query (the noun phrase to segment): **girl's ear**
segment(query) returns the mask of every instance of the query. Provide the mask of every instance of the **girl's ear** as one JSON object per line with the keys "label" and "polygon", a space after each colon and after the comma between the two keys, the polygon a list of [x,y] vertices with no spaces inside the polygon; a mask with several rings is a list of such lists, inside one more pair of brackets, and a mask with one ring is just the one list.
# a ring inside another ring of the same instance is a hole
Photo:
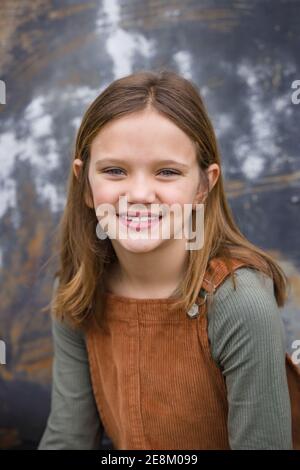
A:
{"label": "girl's ear", "polygon": [[73,171],[75,175],[75,176],[78,180],[80,172],[82,168],[83,163],[81,159],[76,158],[73,162]]}
{"label": "girl's ear", "polygon": [[[73,163],[73,171],[75,175],[75,176],[78,180],[81,170],[82,172],[82,167],[83,163],[82,160],[78,159],[75,159]],[[90,188],[88,188],[88,194],[86,190],[85,193],[84,198],[86,205],[90,208],[94,208],[94,206],[90,192]]]}
{"label": "girl's ear", "polygon": [[210,191],[212,190],[218,179],[220,174],[220,169],[218,165],[216,164],[212,164],[205,170],[207,175],[209,188],[205,190],[198,191],[195,197],[195,201],[193,207],[194,209],[196,204],[204,203],[207,198]]}
{"label": "girl's ear", "polygon": [[207,175],[209,183],[209,192],[212,190],[218,179],[220,174],[220,168],[218,164],[214,163],[215,164],[211,164],[206,170]]}

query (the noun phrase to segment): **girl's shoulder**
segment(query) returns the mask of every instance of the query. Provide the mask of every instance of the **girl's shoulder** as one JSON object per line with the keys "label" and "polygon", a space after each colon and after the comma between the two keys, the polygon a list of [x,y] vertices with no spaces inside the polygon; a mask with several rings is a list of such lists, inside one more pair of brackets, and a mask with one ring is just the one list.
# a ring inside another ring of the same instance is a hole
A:
{"label": "girl's shoulder", "polygon": [[217,289],[214,295],[215,300],[219,302],[224,302],[226,299],[238,301],[246,300],[246,297],[255,297],[255,299],[262,297],[267,297],[276,302],[274,294],[274,284],[272,279],[264,273],[258,270],[246,266],[242,266],[234,270],[236,289],[234,286],[231,275],[228,275]]}
{"label": "girl's shoulder", "polygon": [[217,344],[218,354],[224,346],[233,342],[242,344],[247,339],[248,345],[253,345],[254,350],[256,345],[274,341],[274,338],[280,339],[284,348],[286,339],[284,327],[281,315],[281,311],[277,304],[274,292],[274,285],[272,279],[260,271],[247,267],[236,268],[236,289],[234,288],[231,276],[228,276],[215,292],[211,308],[208,311],[208,331],[210,339],[214,344],[215,352]]}
{"label": "girl's shoulder", "polygon": [[234,289],[230,276],[220,285],[215,294],[212,306],[207,312],[208,324],[208,335],[212,356],[217,364],[225,371],[239,371],[241,365],[246,375],[254,363],[259,364],[265,363],[271,357],[276,357],[283,367],[287,342],[286,334],[280,308],[278,307],[274,293],[273,280],[264,274],[251,268],[242,267],[236,270],[236,289]]}

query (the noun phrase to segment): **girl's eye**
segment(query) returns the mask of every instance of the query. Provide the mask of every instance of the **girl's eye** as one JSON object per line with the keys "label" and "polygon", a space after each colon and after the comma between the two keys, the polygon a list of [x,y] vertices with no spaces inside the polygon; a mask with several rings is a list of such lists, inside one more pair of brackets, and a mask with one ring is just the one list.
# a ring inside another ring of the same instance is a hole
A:
{"label": "girl's eye", "polygon": [[179,173],[171,169],[163,169],[165,170],[161,170],[161,172],[170,172],[168,173],[172,175],[170,176],[174,175],[178,175]]}
{"label": "girl's eye", "polygon": [[103,170],[104,173],[107,173],[112,174],[118,176],[120,175],[115,173],[110,173],[108,172],[122,171],[124,171],[119,168],[113,168],[109,169]]}
{"label": "girl's eye", "polygon": [[[120,171],[122,172],[123,170],[119,168],[113,168],[109,169],[103,170],[104,173],[106,173],[118,176],[121,174],[119,173],[114,173]],[[159,173],[163,173],[167,172],[168,174],[165,176],[179,175],[179,173],[178,172],[171,169],[164,169],[159,171],[161,172]]]}

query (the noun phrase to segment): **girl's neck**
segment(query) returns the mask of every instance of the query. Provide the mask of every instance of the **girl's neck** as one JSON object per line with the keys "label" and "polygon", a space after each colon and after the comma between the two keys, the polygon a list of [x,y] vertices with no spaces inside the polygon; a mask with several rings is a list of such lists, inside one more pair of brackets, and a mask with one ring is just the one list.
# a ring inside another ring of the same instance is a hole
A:
{"label": "girl's neck", "polygon": [[[178,297],[181,283],[188,261],[187,251],[181,253],[182,257],[178,251],[177,256],[164,261],[161,257],[159,263],[152,262],[147,268],[147,263],[143,263],[139,265],[124,260],[120,262],[118,261],[108,266],[106,271],[105,280],[105,290],[114,294],[126,297],[143,298],[159,298]],[[140,255],[142,260],[144,255]]]}

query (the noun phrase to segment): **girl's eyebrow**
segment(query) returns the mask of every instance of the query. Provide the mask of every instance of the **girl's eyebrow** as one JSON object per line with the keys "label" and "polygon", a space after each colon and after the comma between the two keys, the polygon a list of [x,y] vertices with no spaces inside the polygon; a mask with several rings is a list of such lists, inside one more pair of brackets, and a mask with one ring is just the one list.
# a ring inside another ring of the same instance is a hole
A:
{"label": "girl's eyebrow", "polygon": [[[122,159],[112,158],[104,158],[96,161],[95,165],[96,167],[100,165],[101,164],[118,164],[125,165],[123,164],[127,162],[126,161]],[[187,165],[176,160],[169,159],[165,159],[163,160],[159,160],[153,163],[157,164],[161,164],[176,165],[184,169],[188,169],[190,165]]]}

